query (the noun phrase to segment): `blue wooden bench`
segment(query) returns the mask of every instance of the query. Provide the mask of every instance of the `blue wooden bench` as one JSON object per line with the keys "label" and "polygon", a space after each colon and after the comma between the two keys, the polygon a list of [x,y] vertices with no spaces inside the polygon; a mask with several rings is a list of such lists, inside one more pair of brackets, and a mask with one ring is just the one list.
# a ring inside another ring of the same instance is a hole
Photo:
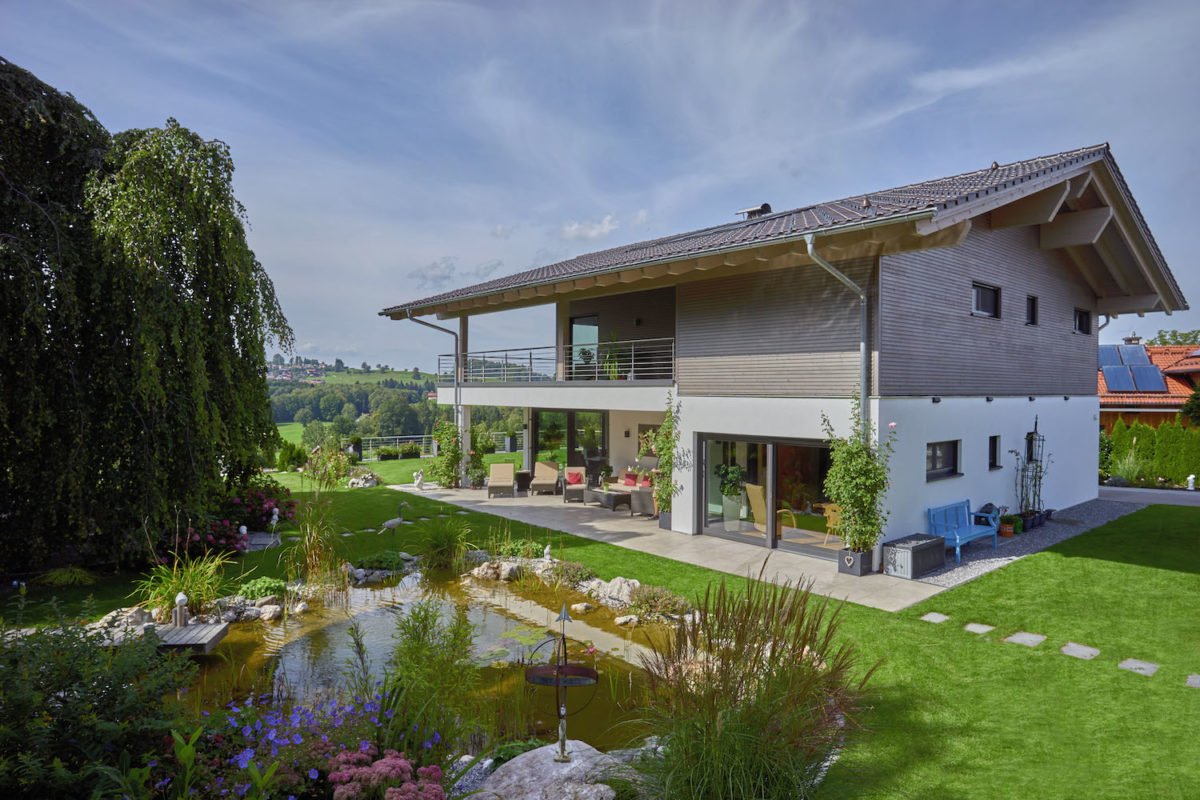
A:
{"label": "blue wooden bench", "polygon": [[976,539],[991,536],[994,550],[997,545],[997,535],[1000,515],[998,509],[988,513],[971,512],[969,499],[956,503],[927,509],[928,532],[932,535],[944,538],[947,549],[953,547],[957,563],[961,563],[961,546]]}

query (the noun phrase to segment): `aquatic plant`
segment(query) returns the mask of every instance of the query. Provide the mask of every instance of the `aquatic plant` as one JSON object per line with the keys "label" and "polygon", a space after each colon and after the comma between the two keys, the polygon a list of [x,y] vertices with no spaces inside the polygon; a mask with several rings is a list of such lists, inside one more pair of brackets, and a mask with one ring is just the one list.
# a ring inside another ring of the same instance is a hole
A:
{"label": "aquatic plant", "polygon": [[49,570],[36,578],[36,582],[44,585],[57,587],[90,585],[95,583],[95,576],[84,568],[76,566],[67,566]]}
{"label": "aquatic plant", "polygon": [[634,588],[630,593],[630,603],[623,613],[633,614],[642,617],[673,617],[683,615],[691,609],[691,604],[683,597],[663,587],[650,585],[641,585]]}
{"label": "aquatic plant", "polygon": [[189,612],[196,614],[225,594],[230,581],[225,577],[225,569],[233,561],[228,553],[210,552],[198,556],[180,555],[171,559],[169,563],[158,563],[141,579],[134,582],[135,590],[130,596],[137,598],[161,620],[166,619],[175,604],[175,598],[181,593],[187,597]]}
{"label": "aquatic plant", "polygon": [[236,588],[236,594],[244,598],[254,600],[270,596],[283,597],[286,591],[286,584],[282,579],[265,576],[261,576],[242,583]]}
{"label": "aquatic plant", "polygon": [[459,569],[465,564],[467,553],[475,547],[468,539],[471,534],[471,528],[465,520],[450,518],[438,518],[424,522],[425,543],[423,551],[424,563],[429,567],[435,569]]}
{"label": "aquatic plant", "polygon": [[553,582],[558,586],[573,587],[582,582],[593,578],[597,575],[593,570],[578,562],[558,560],[553,562],[548,570],[548,574]]}

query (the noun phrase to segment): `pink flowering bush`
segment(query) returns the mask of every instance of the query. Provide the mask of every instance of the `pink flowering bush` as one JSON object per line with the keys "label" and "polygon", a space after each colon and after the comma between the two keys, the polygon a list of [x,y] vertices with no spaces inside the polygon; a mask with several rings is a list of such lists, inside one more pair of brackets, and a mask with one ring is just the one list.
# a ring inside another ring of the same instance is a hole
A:
{"label": "pink flowering bush", "polygon": [[333,800],[374,800],[379,797],[385,800],[445,800],[445,793],[441,784],[443,776],[440,767],[434,765],[417,768],[404,754],[390,749],[378,758],[378,750],[367,741],[363,741],[357,750],[347,750],[337,753],[331,761],[328,782],[334,786]]}
{"label": "pink flowering bush", "polygon": [[296,505],[295,501],[291,499],[291,491],[267,475],[256,475],[243,486],[232,490],[222,506],[221,517],[232,520],[235,529],[243,524],[251,531],[262,531],[269,530],[278,510],[277,523],[284,523],[294,518]]}

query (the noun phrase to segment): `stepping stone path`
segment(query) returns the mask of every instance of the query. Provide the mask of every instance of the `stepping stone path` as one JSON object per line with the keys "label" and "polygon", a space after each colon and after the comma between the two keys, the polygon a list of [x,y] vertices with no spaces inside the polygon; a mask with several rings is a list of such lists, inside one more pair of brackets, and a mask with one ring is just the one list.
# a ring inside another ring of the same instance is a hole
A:
{"label": "stepping stone path", "polygon": [[935,612],[930,612],[921,617],[921,620],[935,624],[939,624],[949,620],[949,616]]}
{"label": "stepping stone path", "polygon": [[1041,644],[1047,637],[1043,635],[1032,633],[1022,631],[1015,633],[1004,640],[1005,642],[1023,645],[1032,648],[1034,648]]}
{"label": "stepping stone path", "polygon": [[1072,642],[1069,642],[1059,650],[1065,655],[1085,660],[1092,660],[1100,654],[1099,649]]}
{"label": "stepping stone path", "polygon": [[468,515],[470,512],[464,510],[460,510],[453,513],[460,515]]}
{"label": "stepping stone path", "polygon": [[994,626],[977,623],[969,623],[964,626],[965,630],[974,634],[981,635],[994,630]]}
{"label": "stepping stone path", "polygon": [[1186,686],[1193,688],[1200,688],[1200,674],[1190,674],[1186,680]]}
{"label": "stepping stone path", "polygon": [[340,534],[343,537],[349,537],[355,535],[351,532],[344,532]]}
{"label": "stepping stone path", "polygon": [[1147,676],[1153,676],[1159,668],[1157,664],[1136,659],[1126,659],[1118,664],[1119,668]]}

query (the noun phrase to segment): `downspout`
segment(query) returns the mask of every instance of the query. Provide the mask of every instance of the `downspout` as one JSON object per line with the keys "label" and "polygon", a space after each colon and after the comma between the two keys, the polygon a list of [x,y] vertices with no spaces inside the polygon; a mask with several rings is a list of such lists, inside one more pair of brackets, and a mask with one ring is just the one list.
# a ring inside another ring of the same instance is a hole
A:
{"label": "downspout", "polygon": [[[810,233],[804,236],[808,256],[817,264],[857,295],[860,301],[860,413],[864,423],[869,420],[869,410],[868,403],[869,363],[868,340],[869,332],[868,319],[869,301],[866,291],[817,253],[815,246],[815,235]],[[864,424],[863,436],[869,438],[869,427]]]}
{"label": "downspout", "polygon": [[1111,315],[1105,314],[1104,317],[1104,322],[1098,325],[1097,332],[1101,331],[1111,323],[1112,319]]}
{"label": "downspout", "polygon": [[[462,428],[462,416],[460,388],[460,368],[459,337],[456,331],[436,325],[413,316],[412,310],[408,309],[405,314],[408,320],[440,332],[446,333],[452,336],[454,341],[453,351],[454,361],[453,381],[454,397],[454,413],[456,427]],[[464,466],[460,464],[460,472],[464,472]],[[459,476],[461,480],[465,478],[465,474]]]}

